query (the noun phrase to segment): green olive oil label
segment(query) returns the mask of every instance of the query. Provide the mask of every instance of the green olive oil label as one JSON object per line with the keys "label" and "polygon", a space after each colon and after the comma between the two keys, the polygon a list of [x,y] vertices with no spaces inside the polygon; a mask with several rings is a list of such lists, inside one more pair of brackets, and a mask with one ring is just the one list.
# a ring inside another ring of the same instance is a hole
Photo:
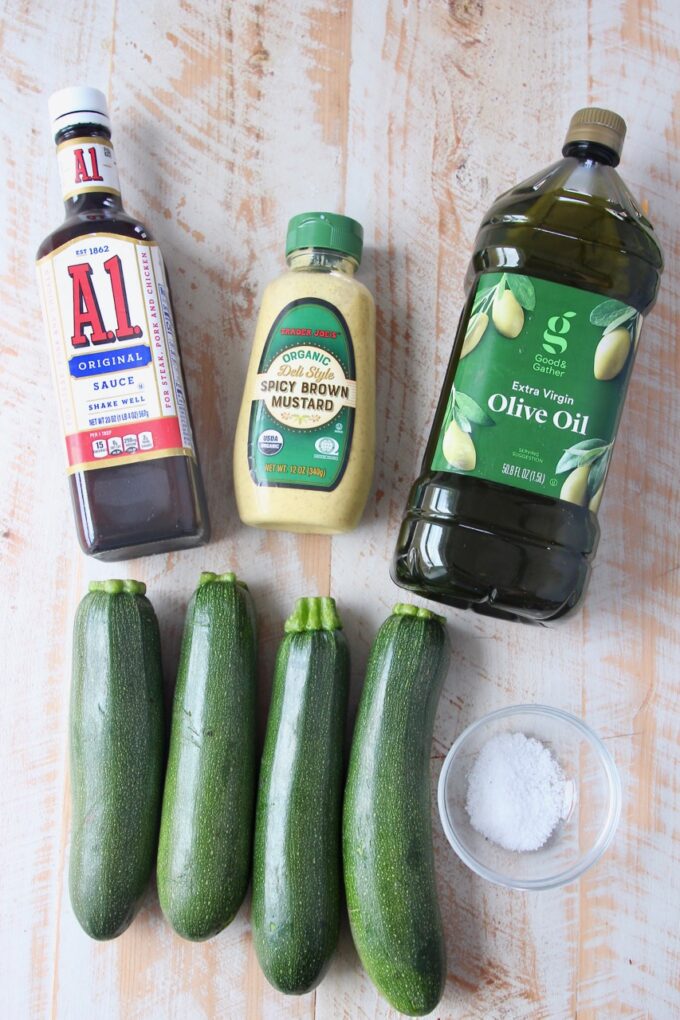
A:
{"label": "green olive oil label", "polygon": [[431,465],[433,470],[465,474],[598,509],[643,319],[633,307],[592,292],[511,272],[482,274],[472,302],[454,380]]}
{"label": "green olive oil label", "polygon": [[256,484],[328,491],[334,489],[342,478],[350,452],[356,403],[356,373],[352,339],[345,319],[335,306],[321,299],[308,298],[291,302],[282,309],[272,325],[265,343],[254,387],[248,438],[248,457],[251,476]]}

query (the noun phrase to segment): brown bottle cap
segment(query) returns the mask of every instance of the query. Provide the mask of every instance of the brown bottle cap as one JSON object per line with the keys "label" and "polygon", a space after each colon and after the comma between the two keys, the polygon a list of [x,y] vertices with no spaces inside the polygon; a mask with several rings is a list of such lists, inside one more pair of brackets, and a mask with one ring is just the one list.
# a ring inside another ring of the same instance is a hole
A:
{"label": "brown bottle cap", "polygon": [[594,142],[605,146],[620,156],[626,132],[626,124],[622,117],[612,111],[595,107],[588,107],[579,110],[572,116],[565,140],[565,145],[578,141]]}

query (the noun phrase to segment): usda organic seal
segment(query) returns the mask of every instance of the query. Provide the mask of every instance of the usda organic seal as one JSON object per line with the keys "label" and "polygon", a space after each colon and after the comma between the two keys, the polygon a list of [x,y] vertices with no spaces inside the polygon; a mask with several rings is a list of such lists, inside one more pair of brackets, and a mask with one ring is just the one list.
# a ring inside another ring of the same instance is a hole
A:
{"label": "usda organic seal", "polygon": [[257,443],[259,451],[264,455],[271,456],[278,454],[283,447],[283,436],[279,431],[270,429],[262,432],[259,437]]}

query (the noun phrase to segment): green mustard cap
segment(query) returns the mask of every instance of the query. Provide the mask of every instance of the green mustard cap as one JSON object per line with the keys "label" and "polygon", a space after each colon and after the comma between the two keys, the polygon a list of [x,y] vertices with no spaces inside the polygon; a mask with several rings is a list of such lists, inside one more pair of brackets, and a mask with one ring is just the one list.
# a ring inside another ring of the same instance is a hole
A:
{"label": "green mustard cap", "polygon": [[297,250],[309,248],[322,248],[351,256],[360,264],[363,245],[363,228],[356,220],[342,215],[325,212],[309,212],[294,216],[289,222],[286,240],[286,256]]}

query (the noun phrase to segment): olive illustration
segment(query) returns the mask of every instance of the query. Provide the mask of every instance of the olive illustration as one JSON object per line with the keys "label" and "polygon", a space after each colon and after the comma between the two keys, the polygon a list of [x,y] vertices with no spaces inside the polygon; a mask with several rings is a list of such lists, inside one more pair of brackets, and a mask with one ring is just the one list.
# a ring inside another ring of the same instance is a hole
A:
{"label": "olive illustration", "polygon": [[488,325],[489,320],[488,315],[484,312],[480,312],[471,317],[469,321],[460,356],[461,360],[474,350],[480,341]]}
{"label": "olive illustration", "polygon": [[622,370],[627,360],[631,346],[631,337],[628,329],[621,327],[604,334],[597,346],[594,358],[594,375],[597,380],[605,381],[615,378]]}
{"label": "olive illustration", "polygon": [[444,437],[442,446],[444,455],[448,463],[459,470],[470,471],[476,467],[476,450],[471,436],[460,428],[456,422],[452,420],[448,426]]}
{"label": "olive illustration", "polygon": [[599,509],[601,502],[604,489],[604,480],[590,500],[588,504],[588,507],[592,512],[597,513]]}
{"label": "olive illustration", "polygon": [[560,493],[560,499],[584,506],[586,502],[587,485],[590,465],[586,464],[578,467],[570,472],[563,484]]}
{"label": "olive illustration", "polygon": [[507,338],[515,339],[520,333],[524,324],[524,313],[521,306],[511,291],[506,289],[494,300],[492,308],[492,318],[497,331]]}

